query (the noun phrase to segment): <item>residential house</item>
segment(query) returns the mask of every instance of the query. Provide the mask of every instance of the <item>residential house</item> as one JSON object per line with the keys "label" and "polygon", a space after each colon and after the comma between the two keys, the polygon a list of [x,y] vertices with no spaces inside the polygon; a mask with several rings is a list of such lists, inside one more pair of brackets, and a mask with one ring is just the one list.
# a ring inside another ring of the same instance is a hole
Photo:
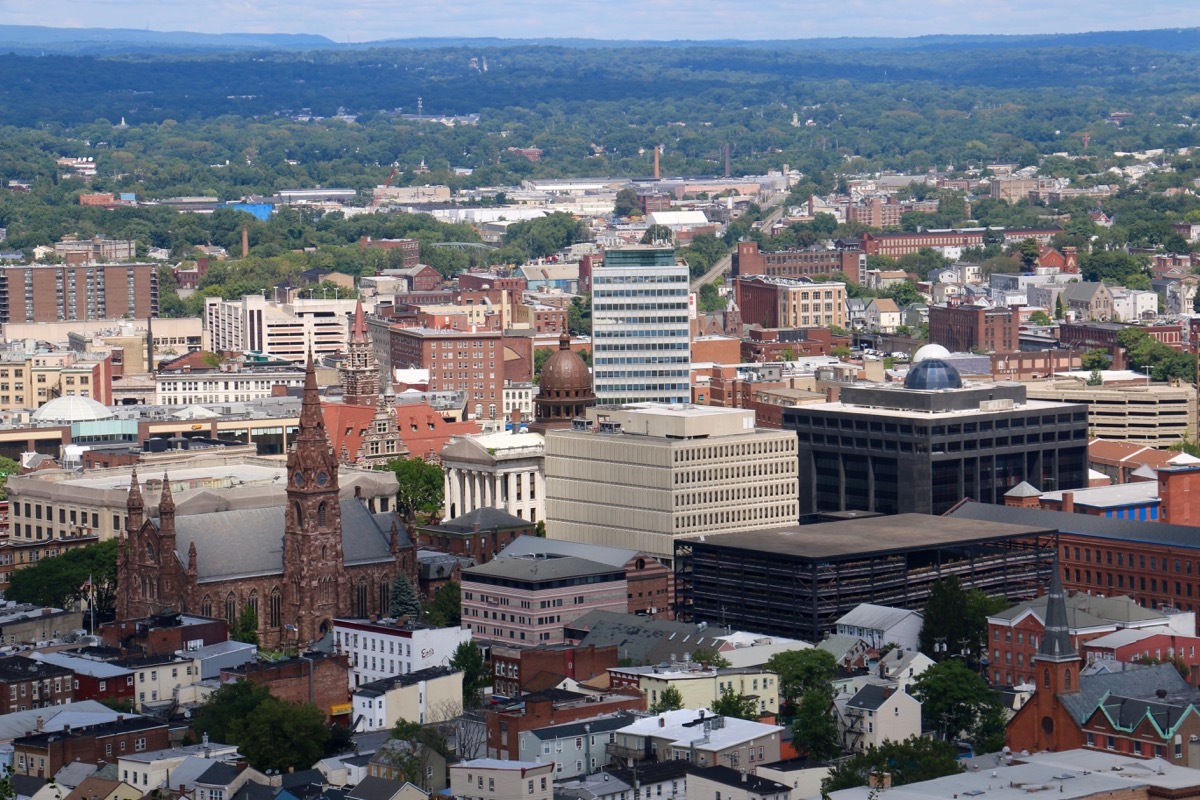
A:
{"label": "residential house", "polygon": [[723,764],[739,769],[779,761],[783,728],[780,726],[711,714],[705,710],[681,709],[643,718],[616,732],[616,741],[608,746],[610,755],[641,761],[685,760],[701,767]]}
{"label": "residential house", "polygon": [[525,731],[520,734],[519,760],[550,762],[555,764],[555,780],[564,780],[587,775],[609,764],[608,745],[615,740],[615,731],[627,726],[635,720],[631,712],[623,711],[563,724]]}
{"label": "residential house", "polygon": [[715,765],[691,771],[687,776],[689,794],[695,798],[720,798],[720,800],[791,800],[792,794],[791,787],[775,780],[722,765]]}
{"label": "residential house", "polygon": [[370,731],[391,730],[400,719],[422,724],[444,721],[458,716],[462,710],[462,694],[463,672],[448,666],[435,666],[366,683],[354,690],[352,696],[354,731]]}
{"label": "residential house", "polygon": [[92,764],[108,762],[123,755],[164,748],[168,743],[167,724],[155,719],[139,716],[119,717],[115,721],[80,727],[64,726],[61,730],[36,732],[13,739],[14,773],[46,777],[53,776],[64,766],[76,761]]}
{"label": "residential house", "polygon": [[614,690],[640,691],[652,707],[668,687],[674,688],[682,696],[684,708],[709,708],[726,690],[755,700],[762,715],[774,714],[779,711],[779,676],[760,667],[736,668],[713,668],[691,661],[681,663],[628,667],[614,667],[609,669],[610,685]]}
{"label": "residential house", "polygon": [[853,753],[877,748],[889,741],[898,742],[921,734],[921,704],[916,698],[892,684],[879,682],[866,684],[852,696],[835,699],[835,708],[838,714],[838,725],[843,748]]}
{"label": "residential house", "polygon": [[863,640],[872,648],[878,650],[889,644],[895,644],[904,650],[916,651],[920,649],[919,634],[923,624],[923,614],[917,611],[864,603],[859,605],[837,620],[835,629],[837,634],[857,637]]}
{"label": "residential house", "polygon": [[450,767],[450,788],[452,796],[460,800],[538,800],[552,800],[554,763],[512,761],[484,758],[464,761]]}
{"label": "residential house", "polygon": [[875,298],[867,305],[865,313],[865,327],[870,330],[885,333],[894,333],[901,324],[902,313],[894,300],[887,298]]}
{"label": "residential house", "polygon": [[192,758],[208,761],[221,761],[236,762],[242,758],[235,746],[204,741],[198,744],[127,753],[118,758],[117,765],[121,780],[141,789],[147,794],[153,789],[176,784],[173,778],[167,782],[185,760]]}
{"label": "residential house", "polygon": [[1101,282],[1073,282],[1066,285],[1061,295],[1066,310],[1076,321],[1108,321],[1114,319],[1113,293]]}
{"label": "residential house", "polygon": [[845,302],[846,314],[846,324],[849,329],[865,328],[867,325],[867,302],[860,298],[847,298]]}
{"label": "residential house", "polygon": [[552,689],[525,696],[487,709],[484,713],[486,752],[490,758],[515,759],[519,756],[522,732],[593,718],[602,714],[624,711],[645,711],[646,698],[640,694],[587,694],[557,689]]}
{"label": "residential house", "polygon": [[86,778],[66,796],[66,800],[139,800],[144,794],[141,790],[118,780],[102,778],[94,775]]}
{"label": "residential house", "polygon": [[418,787],[412,783],[376,777],[367,776],[345,794],[345,800],[428,800],[430,793]]}

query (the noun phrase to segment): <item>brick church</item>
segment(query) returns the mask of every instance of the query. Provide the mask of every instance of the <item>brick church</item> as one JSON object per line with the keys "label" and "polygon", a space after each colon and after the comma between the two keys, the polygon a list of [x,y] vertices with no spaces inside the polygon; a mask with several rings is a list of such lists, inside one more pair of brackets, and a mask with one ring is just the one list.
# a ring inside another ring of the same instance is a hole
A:
{"label": "brick church", "polygon": [[118,546],[118,619],[140,618],[169,609],[235,621],[247,606],[256,610],[260,644],[265,647],[304,647],[327,635],[335,617],[387,616],[391,587],[397,572],[402,572],[416,585],[416,552],[410,538],[394,513],[373,513],[356,497],[339,497],[338,463],[325,429],[312,361],[306,371],[299,428],[288,456],[286,508],[272,507],[176,516],[169,481],[165,476],[156,515],[148,515],[135,471],[127,503],[128,524]]}

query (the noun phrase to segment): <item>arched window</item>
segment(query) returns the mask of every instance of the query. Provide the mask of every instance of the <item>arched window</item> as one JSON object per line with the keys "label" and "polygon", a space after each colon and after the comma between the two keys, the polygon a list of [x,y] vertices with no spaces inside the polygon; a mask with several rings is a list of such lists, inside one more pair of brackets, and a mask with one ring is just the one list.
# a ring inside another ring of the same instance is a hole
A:
{"label": "arched window", "polygon": [[1072,681],[1071,673],[1070,669],[1064,670],[1064,689],[1071,689]]}
{"label": "arched window", "polygon": [[390,615],[390,582],[385,578],[379,582],[379,614],[381,617]]}
{"label": "arched window", "polygon": [[225,603],[225,615],[228,622],[233,623],[236,619],[236,600],[234,595],[231,591],[227,596]]}
{"label": "arched window", "polygon": [[325,502],[321,502],[318,507],[317,512],[317,525],[320,527],[325,527],[327,523],[327,505]]}
{"label": "arched window", "polygon": [[1049,689],[1051,685],[1050,673],[1050,669],[1044,669],[1044,688]]}
{"label": "arched window", "polygon": [[368,616],[367,607],[367,585],[365,579],[360,578],[355,587],[354,598],[354,607],[353,611],[355,617],[364,618]]}
{"label": "arched window", "polygon": [[155,550],[152,543],[147,542],[146,547],[146,556],[148,561],[153,562],[155,559]]}
{"label": "arched window", "polygon": [[213,611],[211,598],[207,595],[202,599],[201,608],[201,615],[204,616],[211,617]]}
{"label": "arched window", "polygon": [[303,515],[300,503],[298,501],[294,503],[294,510],[295,524],[297,528],[303,528]]}
{"label": "arched window", "polygon": [[258,617],[259,609],[259,602],[258,595],[256,590],[252,590],[249,595],[246,604],[248,608],[252,609],[256,617]]}
{"label": "arched window", "polygon": [[281,594],[279,588],[275,586],[272,590],[269,600],[269,626],[273,628],[277,628],[281,626]]}

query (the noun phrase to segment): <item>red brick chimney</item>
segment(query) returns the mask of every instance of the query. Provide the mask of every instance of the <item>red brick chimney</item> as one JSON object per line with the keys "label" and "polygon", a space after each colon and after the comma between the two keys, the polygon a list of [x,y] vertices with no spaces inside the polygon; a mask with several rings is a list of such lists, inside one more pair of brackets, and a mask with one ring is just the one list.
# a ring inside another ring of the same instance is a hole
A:
{"label": "red brick chimney", "polygon": [[1065,492],[1062,494],[1061,507],[1061,511],[1068,513],[1074,513],[1074,492]]}

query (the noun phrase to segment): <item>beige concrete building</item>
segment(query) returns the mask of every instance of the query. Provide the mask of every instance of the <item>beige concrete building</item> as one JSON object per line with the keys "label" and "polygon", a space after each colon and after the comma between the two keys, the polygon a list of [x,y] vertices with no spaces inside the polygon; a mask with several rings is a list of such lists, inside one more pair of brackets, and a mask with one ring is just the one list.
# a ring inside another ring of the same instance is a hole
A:
{"label": "beige concrete building", "polygon": [[1033,399],[1086,404],[1088,408],[1089,437],[1124,441],[1157,448],[1168,448],[1184,439],[1196,442],[1196,391],[1188,384],[1173,385],[1169,384],[1088,386],[1083,379],[1061,378],[1044,382],[1027,384],[1027,397]]}
{"label": "beige concrete building", "polygon": [[462,671],[445,666],[434,666],[401,675],[396,675],[367,683],[353,690],[353,707],[352,717],[356,722],[355,732],[390,730],[400,719],[421,724],[444,721],[462,714]]}
{"label": "beige concrete building", "polygon": [[831,327],[846,327],[846,287],[844,283],[828,282],[808,282],[776,279],[778,303],[778,326],[784,328]]}
{"label": "beige concrete building", "polygon": [[207,298],[205,306],[205,325],[211,349],[220,352],[257,352],[277,358],[302,363],[311,351],[317,357],[346,352],[350,314],[354,313],[357,299],[298,298],[290,302],[278,303],[257,295],[247,295],[239,299],[227,301],[220,298]]}
{"label": "beige concrete building", "polygon": [[645,695],[649,706],[653,706],[666,688],[673,686],[683,698],[683,708],[710,708],[726,689],[732,690],[735,694],[755,698],[762,714],[776,714],[779,710],[779,684],[777,675],[759,667],[741,668],[706,668],[694,662],[680,664],[609,668],[610,684],[613,689],[628,689],[640,691]]}
{"label": "beige concrete building", "polygon": [[[7,484],[10,507],[10,539],[16,542],[65,539],[85,533],[102,541],[115,537],[125,528],[132,467],[91,470],[81,477],[70,470],[44,470],[11,477]],[[208,455],[168,468],[177,515],[250,508],[278,506],[282,517],[287,486],[286,465],[275,459],[241,456],[233,458]],[[352,497],[358,491],[374,512],[394,511],[394,499],[398,486],[394,473],[342,467],[338,474],[342,497]],[[165,466],[148,469],[144,464],[138,476],[147,508],[157,508]]]}
{"label": "beige concrete building", "polygon": [[450,786],[452,797],[463,800],[552,800],[553,794],[554,762],[527,762],[482,758],[459,762],[450,767]]}
{"label": "beige concrete building", "polygon": [[446,520],[455,519],[483,507],[500,509],[511,515],[533,522],[545,519],[544,437],[537,433],[509,433],[501,432],[453,438],[443,450],[441,456],[445,477]]}
{"label": "beige concrete building", "polygon": [[615,741],[608,746],[610,756],[640,760],[648,756],[656,761],[688,760],[698,767],[732,765],[739,769],[752,769],[759,764],[767,764],[779,761],[783,727],[713,714],[705,710],[682,709],[642,718],[615,732]]}
{"label": "beige concrete building", "polygon": [[670,406],[646,403],[620,407],[590,408],[587,413],[590,424],[546,433],[546,516],[549,536],[583,543],[636,549],[670,563],[676,538],[794,523],[798,516],[797,487],[797,439],[791,431],[757,429],[753,410],[692,406]]}

